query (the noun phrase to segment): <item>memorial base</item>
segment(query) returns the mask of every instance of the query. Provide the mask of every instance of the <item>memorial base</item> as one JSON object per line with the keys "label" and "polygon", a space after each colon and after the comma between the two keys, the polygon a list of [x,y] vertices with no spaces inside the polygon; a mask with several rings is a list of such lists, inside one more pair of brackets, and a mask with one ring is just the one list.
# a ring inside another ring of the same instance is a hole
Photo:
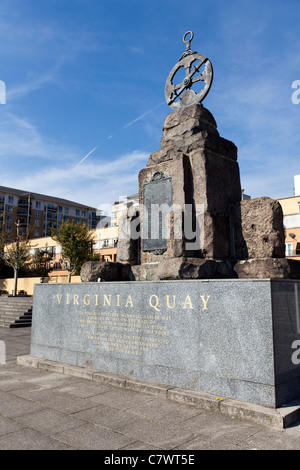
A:
{"label": "memorial base", "polygon": [[300,318],[299,291],[300,281],[260,279],[227,279],[223,280],[202,280],[93,283],[35,285],[31,346],[30,355],[34,357],[96,371],[116,374],[172,386],[178,388],[210,394],[220,397],[276,408],[300,397]]}

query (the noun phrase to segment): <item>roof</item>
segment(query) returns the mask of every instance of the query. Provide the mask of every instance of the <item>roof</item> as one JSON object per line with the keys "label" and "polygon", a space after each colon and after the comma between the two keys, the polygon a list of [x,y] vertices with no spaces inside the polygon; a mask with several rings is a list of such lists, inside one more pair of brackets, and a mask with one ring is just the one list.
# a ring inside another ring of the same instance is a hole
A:
{"label": "roof", "polygon": [[54,202],[58,204],[65,205],[71,205],[75,206],[79,208],[91,209],[96,211],[96,208],[78,203],[76,202],[64,199],[37,193],[29,191],[26,191],[8,187],[0,186],[0,193],[2,192],[4,193],[13,194],[17,196],[23,196],[30,195],[33,199],[37,199],[42,200],[48,202]]}

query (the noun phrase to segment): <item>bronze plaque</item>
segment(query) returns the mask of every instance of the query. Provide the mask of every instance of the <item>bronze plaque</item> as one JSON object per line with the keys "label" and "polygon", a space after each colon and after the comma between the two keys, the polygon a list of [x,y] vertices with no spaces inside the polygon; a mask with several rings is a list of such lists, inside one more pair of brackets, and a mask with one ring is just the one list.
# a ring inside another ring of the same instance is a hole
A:
{"label": "bronze plaque", "polygon": [[143,251],[152,252],[155,254],[160,254],[167,250],[167,241],[166,237],[167,233],[166,222],[166,218],[170,212],[173,202],[172,179],[161,172],[156,172],[153,176],[150,182],[144,184],[143,189]]}

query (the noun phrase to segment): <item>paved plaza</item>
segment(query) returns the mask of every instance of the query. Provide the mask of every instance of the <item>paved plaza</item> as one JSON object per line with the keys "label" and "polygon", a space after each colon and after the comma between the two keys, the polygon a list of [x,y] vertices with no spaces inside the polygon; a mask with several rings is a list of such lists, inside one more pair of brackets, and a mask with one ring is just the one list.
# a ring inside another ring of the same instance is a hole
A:
{"label": "paved plaza", "polygon": [[300,423],[287,429],[281,429],[240,420],[219,413],[209,412],[193,406],[173,402],[165,398],[103,384],[73,376],[68,376],[54,372],[18,365],[16,357],[30,354],[30,328],[10,329],[0,328],[0,340],[6,344],[6,364],[0,366],[0,450],[86,450],[127,451],[125,455],[130,455],[130,451],[143,450],[150,451],[154,455],[162,451],[171,451],[222,450],[300,450]]}

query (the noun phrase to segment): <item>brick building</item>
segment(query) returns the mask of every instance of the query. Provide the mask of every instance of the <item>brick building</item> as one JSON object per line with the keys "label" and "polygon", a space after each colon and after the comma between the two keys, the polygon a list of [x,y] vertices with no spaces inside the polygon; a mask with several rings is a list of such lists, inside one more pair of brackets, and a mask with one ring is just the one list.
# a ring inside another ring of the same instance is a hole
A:
{"label": "brick building", "polygon": [[0,186],[0,229],[4,229],[11,237],[12,242],[15,238],[16,234],[16,223],[19,219],[20,225],[20,234],[29,232],[31,238],[35,238],[46,237],[50,235],[51,227],[58,228],[62,220],[71,220],[77,223],[82,222],[87,224],[90,229],[96,229],[97,225],[101,219],[101,215],[97,215],[96,208],[88,206],[64,199],[7,187]]}

